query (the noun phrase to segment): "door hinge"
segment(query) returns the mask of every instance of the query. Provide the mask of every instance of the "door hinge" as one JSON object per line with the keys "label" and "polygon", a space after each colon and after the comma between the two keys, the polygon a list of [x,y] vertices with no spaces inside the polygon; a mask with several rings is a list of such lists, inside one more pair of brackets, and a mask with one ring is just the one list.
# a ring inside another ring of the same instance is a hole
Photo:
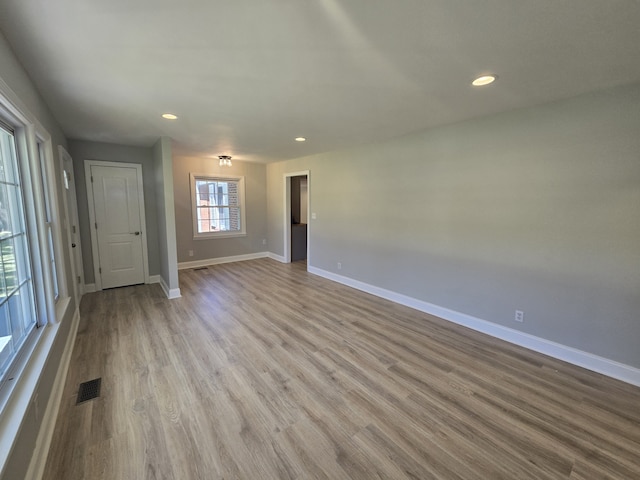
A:
{"label": "door hinge", "polygon": [[81,282],[81,276],[77,276],[77,283],[80,284]]}
{"label": "door hinge", "polygon": [[97,231],[98,228],[97,221],[95,224],[95,228]]}
{"label": "door hinge", "polygon": [[94,181],[94,180],[93,176],[89,177],[91,178],[91,183],[95,182]]}
{"label": "door hinge", "polygon": [[74,224],[72,227],[72,233],[74,233],[75,235],[76,231],[76,227]]}
{"label": "door hinge", "polygon": [[102,272],[101,267],[99,267],[99,272],[101,275]]}

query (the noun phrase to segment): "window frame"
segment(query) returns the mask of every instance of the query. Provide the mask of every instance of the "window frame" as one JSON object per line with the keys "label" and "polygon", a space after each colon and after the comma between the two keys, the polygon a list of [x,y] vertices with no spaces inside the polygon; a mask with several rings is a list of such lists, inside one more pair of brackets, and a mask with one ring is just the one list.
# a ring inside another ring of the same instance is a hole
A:
{"label": "window frame", "polygon": [[[5,125],[10,128],[15,144],[15,150],[21,193],[21,199],[24,211],[24,233],[27,238],[27,252],[31,278],[33,305],[35,316],[35,324],[22,341],[9,362],[5,371],[0,376],[0,393],[4,393],[5,386],[18,375],[31,355],[44,327],[49,321],[51,312],[42,287],[45,283],[42,269],[40,251],[40,238],[38,227],[39,214],[37,197],[38,189],[33,188],[33,174],[39,174],[37,170],[33,173],[33,146],[30,141],[34,139],[32,126],[5,109],[4,105],[0,104],[0,118]],[[5,396],[0,395],[0,401]]]}
{"label": "window frame", "polygon": [[[203,240],[219,238],[229,238],[246,236],[246,230],[247,224],[246,211],[245,176],[201,174],[190,173],[190,190],[191,200],[193,240]],[[198,232],[198,208],[196,194],[197,196],[196,182],[203,180],[207,181],[230,182],[236,182],[238,186],[238,196],[240,216],[240,230],[234,231],[226,231]]]}
{"label": "window frame", "polygon": [[[25,168],[23,156],[25,149],[24,141],[26,137],[24,129],[15,127],[2,116],[0,116],[2,132],[11,137],[13,153],[16,168],[13,172],[14,179],[9,181],[3,181],[5,188],[12,187],[15,191],[14,203],[17,199],[19,206],[9,209],[19,214],[19,231],[15,232],[12,227],[12,234],[1,240],[10,242],[13,247],[14,262],[16,274],[23,269],[24,281],[18,278],[11,291],[6,290],[7,295],[0,305],[8,314],[11,309],[11,304],[17,302],[21,304],[20,308],[25,308],[23,294],[27,294],[28,308],[32,317],[31,321],[16,345],[13,333],[9,335],[9,341],[4,343],[5,348],[9,343],[13,344],[6,358],[6,364],[1,366],[6,369],[0,372],[0,390],[11,377],[16,364],[20,362],[22,356],[38,335],[37,331],[43,324],[39,314],[38,292],[36,290],[36,268],[34,268],[34,259],[28,212],[30,207],[28,200],[28,174],[24,173]],[[11,216],[11,222],[13,225],[16,218]],[[22,254],[22,259],[18,259],[18,254]]]}
{"label": "window frame", "polygon": [[[52,283],[51,293],[55,307],[55,313],[52,319],[57,322],[61,321],[64,311],[65,299],[68,299],[70,295],[65,273],[61,217],[61,204],[59,199],[58,184],[52,140],[50,136],[43,128],[36,126],[35,131],[38,158],[39,174],[43,188],[42,206],[43,210],[42,225],[44,247],[43,251],[43,258],[49,263],[53,254],[54,272],[49,268],[49,278]],[[49,247],[49,237],[52,243]]]}

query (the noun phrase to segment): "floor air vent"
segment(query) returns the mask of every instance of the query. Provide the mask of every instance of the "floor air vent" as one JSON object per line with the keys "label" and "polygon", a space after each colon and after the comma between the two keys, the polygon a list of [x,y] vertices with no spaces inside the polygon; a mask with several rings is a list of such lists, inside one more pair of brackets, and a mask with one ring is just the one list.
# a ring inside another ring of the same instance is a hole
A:
{"label": "floor air vent", "polygon": [[76,404],[77,405],[82,403],[96,398],[100,396],[101,382],[101,377],[93,380],[82,383],[79,386],[78,394]]}

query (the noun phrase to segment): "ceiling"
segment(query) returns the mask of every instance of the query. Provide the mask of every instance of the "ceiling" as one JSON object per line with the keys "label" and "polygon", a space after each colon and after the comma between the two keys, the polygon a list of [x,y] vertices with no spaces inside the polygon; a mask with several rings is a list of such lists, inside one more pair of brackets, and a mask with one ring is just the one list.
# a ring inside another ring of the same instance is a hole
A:
{"label": "ceiling", "polygon": [[[271,162],[370,143],[472,118],[547,102],[603,88],[640,81],[640,0],[314,0],[1,0],[0,27],[69,138],[150,147],[162,134],[173,138],[176,153],[205,156],[232,155],[235,160]],[[490,72],[500,76],[493,85],[477,89],[469,84],[475,76]],[[160,118],[166,111],[180,116],[175,122]],[[298,136],[308,137],[305,143],[293,141]]]}

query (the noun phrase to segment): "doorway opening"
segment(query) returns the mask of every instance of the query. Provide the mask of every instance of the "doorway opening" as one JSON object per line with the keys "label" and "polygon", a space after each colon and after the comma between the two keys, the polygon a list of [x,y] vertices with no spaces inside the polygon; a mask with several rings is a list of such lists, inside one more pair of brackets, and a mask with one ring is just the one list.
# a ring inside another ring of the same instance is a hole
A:
{"label": "doorway opening", "polygon": [[287,173],[284,177],[285,188],[284,249],[284,258],[286,263],[301,261],[305,261],[309,263],[310,252],[309,231],[310,204],[309,199],[310,186],[309,171]]}

